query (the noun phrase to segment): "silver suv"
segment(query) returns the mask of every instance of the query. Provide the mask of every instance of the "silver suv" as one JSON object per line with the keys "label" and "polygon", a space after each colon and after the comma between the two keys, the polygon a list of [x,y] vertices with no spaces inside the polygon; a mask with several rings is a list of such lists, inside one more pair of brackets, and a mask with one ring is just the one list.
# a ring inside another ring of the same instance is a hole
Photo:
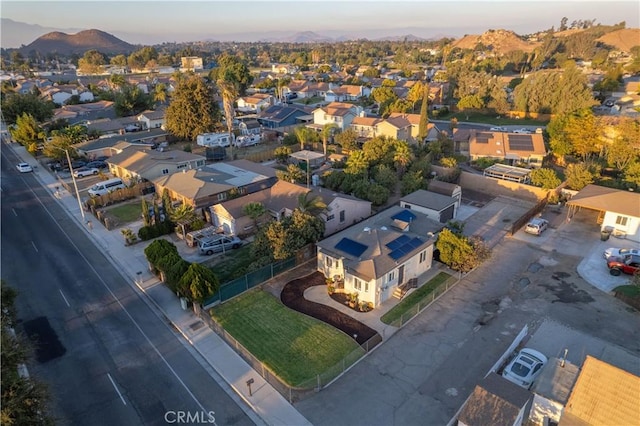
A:
{"label": "silver suv", "polygon": [[242,242],[239,238],[230,236],[215,236],[215,237],[203,239],[198,242],[199,250],[200,254],[210,255],[214,253],[221,252],[231,249],[235,249],[239,248],[242,244]]}

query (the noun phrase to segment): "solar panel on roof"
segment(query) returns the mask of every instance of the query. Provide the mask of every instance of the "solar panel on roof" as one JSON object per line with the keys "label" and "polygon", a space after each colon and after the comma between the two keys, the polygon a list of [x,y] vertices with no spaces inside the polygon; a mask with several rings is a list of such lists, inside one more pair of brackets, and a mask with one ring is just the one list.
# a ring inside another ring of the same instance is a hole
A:
{"label": "solar panel on roof", "polygon": [[530,135],[517,134],[508,136],[509,142],[509,146],[511,150],[524,151],[534,151],[532,136]]}
{"label": "solar panel on roof", "polygon": [[387,244],[385,246],[391,250],[394,250],[400,247],[411,240],[410,239],[407,235],[402,235]]}
{"label": "solar panel on roof", "polygon": [[404,209],[393,216],[390,218],[393,220],[400,220],[406,222],[412,222],[417,216],[408,210]]}
{"label": "solar panel on roof", "polygon": [[401,246],[393,250],[388,254],[392,259],[396,261],[403,257],[422,245],[423,241],[419,238],[416,237],[406,242]]}
{"label": "solar panel on roof", "polygon": [[492,135],[491,133],[477,133],[476,136],[476,142],[478,143],[482,143],[484,144],[489,142],[489,139],[491,139]]}
{"label": "solar panel on roof", "polygon": [[335,246],[335,248],[355,257],[359,257],[367,250],[367,246],[352,240],[348,238],[342,238]]}

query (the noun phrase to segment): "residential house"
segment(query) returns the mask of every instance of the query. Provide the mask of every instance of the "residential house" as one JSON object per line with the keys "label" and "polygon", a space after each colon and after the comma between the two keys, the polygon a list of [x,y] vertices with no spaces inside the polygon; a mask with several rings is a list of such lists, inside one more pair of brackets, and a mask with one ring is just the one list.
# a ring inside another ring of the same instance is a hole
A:
{"label": "residential house", "polygon": [[119,153],[112,156],[108,159],[109,171],[115,176],[128,179],[144,179],[152,181],[159,177],[173,174],[177,172],[197,169],[204,166],[206,162],[206,157],[179,150],[167,151],[163,151],[147,148],[141,148],[137,146],[129,146]]}
{"label": "residential house", "polygon": [[278,181],[274,169],[246,160],[237,160],[229,162],[220,162],[177,173],[161,176],[153,180],[157,191],[162,194],[166,188],[171,199],[192,206],[196,209],[200,209],[209,216],[209,206],[240,196],[253,193],[273,186]]}
{"label": "residential house", "polygon": [[532,398],[531,393],[525,389],[492,372],[478,384],[458,415],[457,426],[483,426],[490,425],[513,426],[521,426],[526,418],[525,414],[527,406]]}
{"label": "residential house", "polygon": [[194,72],[203,70],[203,59],[200,57],[190,56],[188,57],[181,57],[181,66],[180,71],[194,71]]}
{"label": "residential house", "polygon": [[454,145],[454,151],[459,154],[469,156],[470,148],[469,149],[472,129],[464,129],[454,128],[452,134],[452,138]]}
{"label": "residential house", "polygon": [[269,107],[265,110],[261,111],[257,114],[257,120],[263,127],[272,129],[299,124],[301,118],[309,115],[310,113],[309,109],[293,104],[289,105],[274,105]]}
{"label": "residential house", "polygon": [[244,119],[239,122],[238,126],[242,135],[260,135],[262,130],[260,123],[257,119]]}
{"label": "residential house", "polygon": [[338,193],[317,187],[313,187],[309,199],[319,196],[327,206],[327,209],[318,216],[325,222],[325,229],[324,236],[332,235],[371,216],[371,202],[364,200],[345,194]]}
{"label": "residential house", "polygon": [[525,163],[532,167],[541,167],[542,161],[547,154],[546,148],[544,144],[543,135],[539,133],[531,134],[520,134],[501,132],[495,132],[471,130],[469,142],[469,153],[472,160],[480,158],[492,158],[502,160],[507,160],[512,166],[521,163]]}
{"label": "residential house", "polygon": [[446,223],[450,220],[456,219],[456,205],[458,201],[453,197],[425,190],[418,190],[405,196],[400,199],[400,206],[404,208],[419,212],[425,215],[432,220],[442,223]]}
{"label": "residential house", "polygon": [[364,97],[368,97],[371,93],[371,89],[369,87],[356,85],[348,85],[336,86],[330,85],[329,90],[325,93],[324,100],[328,102],[356,101]]}
{"label": "residential house", "polygon": [[383,119],[376,117],[368,117],[358,116],[353,118],[350,127],[357,133],[358,137],[363,138],[372,138],[376,137],[376,127]]}
{"label": "residential house", "polygon": [[313,123],[316,127],[321,128],[326,124],[334,124],[342,131],[348,128],[355,117],[356,117],[362,112],[362,108],[352,104],[333,102],[325,106],[317,108],[313,111]]}
{"label": "residential house", "polygon": [[337,289],[342,287],[347,293],[357,293],[360,302],[369,302],[376,308],[395,294],[403,294],[396,291],[407,287],[409,283],[415,284],[418,277],[430,269],[432,265],[434,239],[433,234],[441,229],[442,225],[429,219],[423,213],[410,211],[399,206],[393,206],[357,224],[343,230],[317,243],[317,268],[324,276],[335,280]]}
{"label": "residential house", "polygon": [[160,108],[156,110],[147,110],[143,112],[137,116],[137,121],[141,123],[143,130],[161,128],[165,125],[166,121],[165,116],[165,112],[166,112],[164,108]]}
{"label": "residential house", "polygon": [[295,74],[299,71],[299,67],[289,64],[272,64],[272,72],[278,74]]}
{"label": "residential house", "polygon": [[593,357],[588,354],[559,421],[559,426],[606,425],[640,425],[640,377]]}
{"label": "residential house", "polygon": [[399,140],[408,141],[411,137],[411,124],[405,115],[397,115],[393,117],[390,117],[377,123],[376,128],[376,136],[383,136]]}
{"label": "residential house", "polygon": [[307,82],[303,87],[296,91],[299,98],[303,98],[320,97],[324,98],[331,87],[329,83],[321,82]]}
{"label": "residential house", "polygon": [[241,97],[237,100],[238,110],[244,112],[251,112],[256,113],[261,111],[274,104],[274,97],[268,94],[257,93],[250,96]]}
{"label": "residential house", "polygon": [[103,101],[73,105],[63,105],[62,107],[54,109],[54,113],[53,120],[62,119],[67,119],[70,124],[82,123],[85,124],[89,121],[106,118],[111,119],[116,117],[114,102],[102,100]]}
{"label": "residential house", "polygon": [[[410,131],[409,136],[405,140],[412,142],[418,142],[420,119],[420,114],[398,113],[391,113],[387,120],[394,120],[400,117],[405,120],[410,124]],[[438,140],[440,130],[435,123],[429,122],[427,126],[427,135],[425,139],[426,142],[430,142]],[[396,125],[404,124],[404,122],[399,120]]]}
{"label": "residential house", "polygon": [[577,379],[580,369],[577,365],[571,363],[565,360],[554,358],[550,358],[541,371],[539,375],[536,379],[531,390],[533,394],[533,400],[529,415],[529,422],[538,426],[542,426],[551,422],[558,423],[562,413]]}
{"label": "residential house", "polygon": [[15,86],[14,91],[21,94],[27,94],[33,92],[34,88],[42,91],[53,86],[53,82],[47,79],[24,79],[16,82]]}
{"label": "residential house", "polygon": [[585,187],[572,197],[567,203],[569,210],[567,218],[570,219],[582,208],[598,211],[599,213],[597,223],[601,225],[601,231],[608,231],[615,236],[621,236],[632,241],[640,242],[640,193],[621,190],[590,184]]}
{"label": "residential house", "polygon": [[41,90],[41,97],[51,101],[58,105],[64,105],[72,96],[78,96],[79,102],[92,102],[94,99],[93,93],[83,87],[75,85],[52,85],[54,86],[49,86]]}

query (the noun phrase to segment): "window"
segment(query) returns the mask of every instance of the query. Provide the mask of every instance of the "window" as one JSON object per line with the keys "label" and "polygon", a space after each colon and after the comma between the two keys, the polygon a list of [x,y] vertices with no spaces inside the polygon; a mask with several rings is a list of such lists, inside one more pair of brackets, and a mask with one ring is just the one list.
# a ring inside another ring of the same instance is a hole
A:
{"label": "window", "polygon": [[369,282],[365,282],[364,285],[365,283],[364,288],[364,292],[368,292],[369,290]]}
{"label": "window", "polygon": [[223,201],[227,199],[227,194],[225,193],[221,193],[217,194],[217,197],[218,201]]}
{"label": "window", "polygon": [[341,210],[339,214],[340,216],[340,221],[341,223],[345,221],[345,212],[343,209],[342,212]]}
{"label": "window", "polygon": [[362,288],[362,281],[357,278],[354,277],[354,288],[357,290],[361,290]]}
{"label": "window", "polygon": [[326,258],[325,256],[325,265],[330,268],[333,267],[333,260],[332,258],[327,256]]}
{"label": "window", "polygon": [[421,251],[419,259],[419,263],[422,263],[426,261],[426,250],[422,252]]}
{"label": "window", "polygon": [[165,175],[169,174],[169,170],[167,169],[163,169],[162,172],[163,175]]}
{"label": "window", "polygon": [[180,164],[176,166],[178,167],[177,168],[178,170],[183,169],[187,167],[187,164]]}
{"label": "window", "polygon": [[617,216],[616,221],[616,225],[627,226],[627,222],[628,218],[625,216]]}
{"label": "window", "polygon": [[395,271],[391,271],[388,275],[387,280],[387,282],[390,282],[394,280],[395,278]]}
{"label": "window", "polygon": [[335,215],[328,215],[327,217],[327,221],[330,221],[334,219],[335,217]]}

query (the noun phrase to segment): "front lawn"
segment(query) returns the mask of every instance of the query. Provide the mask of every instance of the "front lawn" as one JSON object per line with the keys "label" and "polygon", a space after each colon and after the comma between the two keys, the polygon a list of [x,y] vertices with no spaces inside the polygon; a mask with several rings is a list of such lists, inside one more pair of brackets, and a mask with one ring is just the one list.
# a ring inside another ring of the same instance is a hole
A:
{"label": "front lawn", "polygon": [[429,297],[434,290],[452,276],[443,272],[441,272],[433,278],[410,294],[381,317],[381,321],[387,324],[392,324],[408,312],[413,309],[424,300]]}
{"label": "front lawn", "polygon": [[320,321],[296,312],[286,307],[272,295],[260,289],[256,289],[245,293],[229,301],[211,309],[210,313],[233,337],[284,381],[292,386],[298,386],[325,372],[338,363],[346,356],[355,351],[364,352],[354,340],[338,330]]}
{"label": "front lawn", "polygon": [[220,284],[224,284],[246,274],[246,266],[248,265],[254,260],[251,255],[251,244],[246,244],[237,249],[229,251],[225,254],[214,257],[210,260],[203,263],[210,268],[219,279]]}
{"label": "front lawn", "polygon": [[113,207],[108,208],[107,211],[108,214],[113,216],[117,219],[118,223],[123,224],[133,222],[140,219],[142,214],[141,204],[138,202],[134,203],[130,203],[120,204]]}

